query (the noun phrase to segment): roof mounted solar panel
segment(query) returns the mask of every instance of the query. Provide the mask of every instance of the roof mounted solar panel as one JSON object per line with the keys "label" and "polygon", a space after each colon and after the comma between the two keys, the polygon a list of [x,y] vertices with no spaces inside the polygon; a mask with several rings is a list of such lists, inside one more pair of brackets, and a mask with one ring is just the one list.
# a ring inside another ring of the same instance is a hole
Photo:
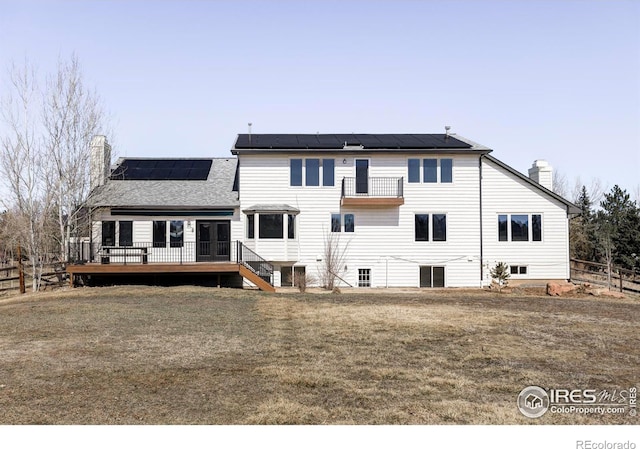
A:
{"label": "roof mounted solar panel", "polygon": [[113,180],[188,180],[192,181],[199,180],[207,180],[211,169],[212,159],[124,159],[120,165],[114,170],[110,177]]}

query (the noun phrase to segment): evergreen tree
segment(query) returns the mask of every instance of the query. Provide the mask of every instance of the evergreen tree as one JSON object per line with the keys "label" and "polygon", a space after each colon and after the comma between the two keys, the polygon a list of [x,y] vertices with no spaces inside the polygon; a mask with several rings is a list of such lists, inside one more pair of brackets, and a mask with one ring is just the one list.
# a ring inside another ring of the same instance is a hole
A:
{"label": "evergreen tree", "polygon": [[[602,209],[596,218],[598,233],[597,237],[602,241],[603,237],[611,241],[613,263],[618,264],[628,269],[632,269],[636,262],[632,254],[640,254],[640,210],[635,202],[630,199],[630,195],[616,184],[609,194],[604,195],[604,199],[600,205]],[[600,247],[602,254],[602,245]]]}
{"label": "evergreen tree", "polygon": [[570,223],[570,253],[572,258],[590,261],[596,260],[596,240],[594,226],[594,215],[591,208],[592,203],[587,190],[584,184],[576,201],[581,210],[580,214],[572,219]]}

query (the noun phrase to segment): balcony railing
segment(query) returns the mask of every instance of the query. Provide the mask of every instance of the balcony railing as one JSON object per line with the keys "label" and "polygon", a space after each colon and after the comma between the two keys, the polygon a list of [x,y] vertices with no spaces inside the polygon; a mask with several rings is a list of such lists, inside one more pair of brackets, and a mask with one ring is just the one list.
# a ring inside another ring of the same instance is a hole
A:
{"label": "balcony railing", "polygon": [[342,188],[341,193],[343,205],[399,205],[404,203],[403,194],[403,178],[387,177],[370,177],[366,178],[348,177],[342,178]]}

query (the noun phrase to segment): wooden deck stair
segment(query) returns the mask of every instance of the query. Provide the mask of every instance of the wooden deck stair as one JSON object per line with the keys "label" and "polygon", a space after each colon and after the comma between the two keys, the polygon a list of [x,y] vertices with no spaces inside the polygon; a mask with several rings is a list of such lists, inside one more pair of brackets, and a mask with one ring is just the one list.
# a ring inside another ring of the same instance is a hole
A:
{"label": "wooden deck stair", "polygon": [[248,280],[257,286],[260,290],[270,292],[276,292],[275,288],[269,283],[262,278],[256,273],[245,266],[239,263],[239,274],[244,278]]}

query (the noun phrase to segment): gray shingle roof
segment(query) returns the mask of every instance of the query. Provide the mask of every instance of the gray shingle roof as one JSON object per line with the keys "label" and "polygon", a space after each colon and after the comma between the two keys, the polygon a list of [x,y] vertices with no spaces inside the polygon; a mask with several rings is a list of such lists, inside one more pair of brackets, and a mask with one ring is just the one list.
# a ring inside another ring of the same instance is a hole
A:
{"label": "gray shingle roof", "polygon": [[95,190],[89,202],[93,207],[133,207],[174,208],[224,208],[239,206],[238,192],[233,191],[237,162],[236,158],[212,158],[212,166],[206,181],[178,181],[110,180],[104,185]]}

